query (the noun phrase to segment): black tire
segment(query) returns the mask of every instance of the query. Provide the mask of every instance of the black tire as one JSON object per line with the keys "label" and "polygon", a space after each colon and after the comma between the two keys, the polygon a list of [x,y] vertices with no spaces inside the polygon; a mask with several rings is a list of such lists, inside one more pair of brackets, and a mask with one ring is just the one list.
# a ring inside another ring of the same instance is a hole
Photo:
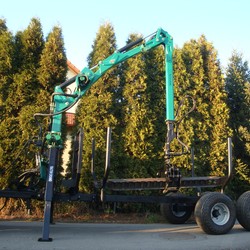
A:
{"label": "black tire", "polygon": [[[160,205],[160,209],[161,213],[168,222],[172,224],[183,224],[189,219],[192,214],[193,210],[192,207],[188,206],[184,209],[186,210],[184,212],[182,207],[182,211],[178,211],[178,204],[180,205],[184,205],[186,204],[172,203],[163,203]],[[166,195],[169,196],[176,196],[183,197],[184,195],[180,193],[170,193]]]}
{"label": "black tire", "polygon": [[236,210],[237,218],[242,227],[249,231],[250,231],[250,191],[246,191],[248,192],[245,192],[238,198],[236,206]]}
{"label": "black tire", "polygon": [[196,222],[201,228],[205,233],[210,234],[218,235],[227,233],[231,230],[235,223],[236,217],[236,209],[234,204],[232,200],[227,196],[223,194],[216,192],[212,192],[206,194],[200,198],[195,207],[194,213]]}

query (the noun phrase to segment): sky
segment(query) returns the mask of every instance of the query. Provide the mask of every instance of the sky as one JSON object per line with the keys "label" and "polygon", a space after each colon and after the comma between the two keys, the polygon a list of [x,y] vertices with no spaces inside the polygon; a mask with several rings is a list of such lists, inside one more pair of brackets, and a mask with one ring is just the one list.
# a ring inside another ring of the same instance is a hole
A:
{"label": "sky", "polygon": [[87,66],[86,58],[91,51],[94,40],[100,26],[106,22],[110,22],[113,25],[117,41],[118,48],[123,47],[130,33],[139,33],[146,36],[155,32],[158,28],[162,28],[166,31],[173,37],[175,46],[182,47],[184,43],[192,39],[198,39],[203,33],[208,41],[212,43],[218,53],[218,57],[224,69],[227,65],[234,49],[240,53],[242,53],[244,61],[248,61],[250,66],[250,0],[153,0],[97,0],[93,1],[85,0],[70,0],[66,1],[58,0],[0,0],[0,18],[6,19],[6,23],[9,30],[14,34],[18,31],[23,30],[29,25],[31,18],[35,17],[40,19],[43,29],[44,36],[46,37],[55,25],[62,28],[67,58],[80,70]]}

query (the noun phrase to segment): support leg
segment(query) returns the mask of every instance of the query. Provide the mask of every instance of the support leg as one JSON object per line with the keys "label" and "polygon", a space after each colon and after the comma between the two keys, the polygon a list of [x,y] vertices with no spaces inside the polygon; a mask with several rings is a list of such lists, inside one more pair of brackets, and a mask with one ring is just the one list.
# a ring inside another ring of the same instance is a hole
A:
{"label": "support leg", "polygon": [[42,238],[39,238],[39,241],[48,242],[52,241],[52,238],[49,238],[50,227],[51,217],[52,219],[53,205],[53,195],[54,191],[55,171],[57,162],[57,158],[58,150],[56,147],[52,147],[51,149],[50,147],[49,162],[49,166],[47,176],[46,186],[45,197],[44,217],[44,221],[42,234]]}

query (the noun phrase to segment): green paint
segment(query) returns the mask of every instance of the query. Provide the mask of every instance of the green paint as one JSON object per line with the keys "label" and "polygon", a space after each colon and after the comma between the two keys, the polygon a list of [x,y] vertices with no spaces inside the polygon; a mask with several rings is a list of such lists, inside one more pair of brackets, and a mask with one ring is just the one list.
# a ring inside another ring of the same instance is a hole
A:
{"label": "green paint", "polygon": [[[166,120],[174,121],[174,110],[173,67],[172,57],[173,51],[173,40],[171,36],[165,31],[163,29],[159,28],[153,36],[147,40],[141,40],[137,43],[133,41],[133,46],[128,45],[114,53],[99,63],[94,69],[84,68],[76,78],[76,83],[77,87],[74,93],[77,97],[67,97],[60,94],[64,94],[63,90],[58,86],[55,88],[54,99],[54,104],[55,106],[53,110],[54,114],[58,114],[53,116],[51,134],[57,134],[61,132],[62,115],[57,113],[63,111],[78,99],[84,95],[89,88],[110,69],[115,66],[140,53],[143,53],[156,47],[163,45],[165,49],[165,56],[166,78]],[[48,138],[49,142],[52,140]],[[137,46],[135,45],[140,44]]]}

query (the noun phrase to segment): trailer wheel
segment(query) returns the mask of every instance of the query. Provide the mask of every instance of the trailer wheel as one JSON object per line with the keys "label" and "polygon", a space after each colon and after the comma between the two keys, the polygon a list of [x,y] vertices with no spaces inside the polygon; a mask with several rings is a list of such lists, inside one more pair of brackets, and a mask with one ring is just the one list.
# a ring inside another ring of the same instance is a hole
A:
{"label": "trailer wheel", "polygon": [[[160,205],[160,209],[161,213],[168,222],[174,224],[184,224],[190,217],[193,211],[192,207],[188,206],[185,207],[186,204],[172,203],[163,203]],[[170,193],[166,195],[169,196],[183,197],[184,195],[180,193]],[[178,205],[183,207],[181,208],[183,209],[178,209]]]}
{"label": "trailer wheel", "polygon": [[248,192],[245,192],[239,197],[237,201],[236,208],[237,218],[242,227],[249,231],[250,231],[250,191],[246,191]]}
{"label": "trailer wheel", "polygon": [[221,234],[225,234],[231,230],[235,223],[236,217],[236,210],[233,201],[227,196],[223,194],[216,192],[212,192],[206,194],[200,198],[195,207],[195,211],[194,213],[196,222],[201,228],[205,233],[210,234],[220,235]]}

